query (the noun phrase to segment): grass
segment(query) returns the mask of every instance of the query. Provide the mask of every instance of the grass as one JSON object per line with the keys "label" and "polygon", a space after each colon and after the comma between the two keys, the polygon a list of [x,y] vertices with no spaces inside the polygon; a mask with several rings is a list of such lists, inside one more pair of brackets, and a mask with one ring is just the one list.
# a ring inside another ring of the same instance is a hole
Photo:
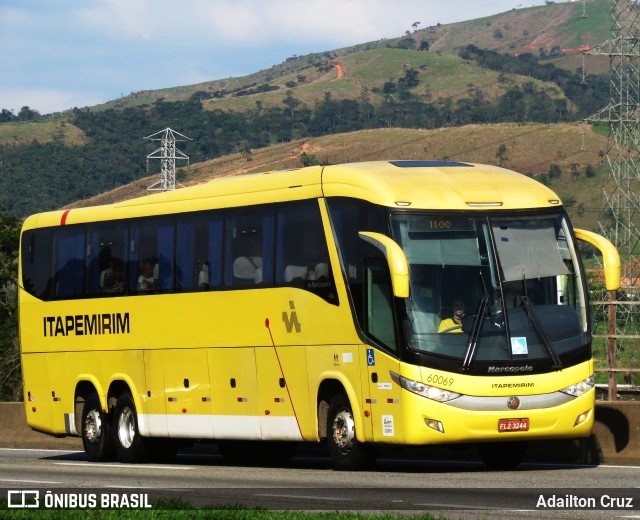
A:
{"label": "grass", "polygon": [[0,145],[26,145],[30,144],[34,141],[41,143],[47,143],[58,139],[68,146],[79,145],[84,143],[84,134],[80,129],[67,122],[62,119],[52,119],[34,122],[29,121],[25,122],[9,122],[0,124]]}
{"label": "grass", "polygon": [[[66,520],[83,519],[87,517],[109,520],[114,520],[123,518],[134,519],[186,519],[247,520],[380,520],[398,520],[408,516],[388,513],[372,514],[364,514],[357,512],[311,512],[289,511],[274,511],[257,508],[250,509],[239,506],[215,506],[204,508],[198,508],[181,499],[153,502],[153,509],[133,510],[97,509],[91,510],[35,509],[7,509],[7,500],[0,500],[0,520],[9,519],[13,520],[37,518],[47,520],[55,520],[62,519]],[[421,520],[447,520],[442,516],[435,517],[428,513],[409,516]]]}

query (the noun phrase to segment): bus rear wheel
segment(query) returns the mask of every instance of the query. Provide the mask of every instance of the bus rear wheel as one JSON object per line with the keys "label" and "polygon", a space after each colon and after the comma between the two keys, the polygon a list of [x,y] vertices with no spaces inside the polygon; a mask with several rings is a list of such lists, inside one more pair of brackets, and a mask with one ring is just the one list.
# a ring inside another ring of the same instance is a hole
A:
{"label": "bus rear wheel", "polygon": [[114,412],[114,436],[115,444],[118,460],[122,462],[140,462],[146,460],[149,455],[144,439],[141,436],[138,427],[138,422],[136,408],[131,395],[129,392],[124,392],[119,396]]}
{"label": "bus rear wheel", "polygon": [[329,452],[335,468],[339,470],[357,470],[369,467],[375,462],[376,453],[373,447],[358,442],[356,438],[355,422],[349,399],[343,394],[337,394],[331,401],[328,412],[327,427],[327,440]]}
{"label": "bus rear wheel", "polygon": [[89,461],[94,462],[112,461],[115,457],[115,448],[112,435],[112,429],[109,416],[102,409],[98,395],[95,393],[91,393],[86,398],[82,411],[82,437],[84,450]]}

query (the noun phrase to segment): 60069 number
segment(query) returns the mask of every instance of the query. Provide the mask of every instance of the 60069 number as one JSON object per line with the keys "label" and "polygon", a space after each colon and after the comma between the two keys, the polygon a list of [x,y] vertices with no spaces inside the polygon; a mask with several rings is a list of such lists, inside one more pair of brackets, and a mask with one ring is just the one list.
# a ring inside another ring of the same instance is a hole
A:
{"label": "60069 number", "polygon": [[451,386],[454,382],[454,378],[440,375],[436,374],[430,374],[426,379],[425,383],[430,384],[445,386]]}

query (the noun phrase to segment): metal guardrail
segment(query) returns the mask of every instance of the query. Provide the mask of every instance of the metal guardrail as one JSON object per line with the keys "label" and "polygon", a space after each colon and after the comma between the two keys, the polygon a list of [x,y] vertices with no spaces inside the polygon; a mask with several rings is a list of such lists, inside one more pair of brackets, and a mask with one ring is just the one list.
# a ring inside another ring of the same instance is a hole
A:
{"label": "metal guardrail", "polygon": [[640,305],[640,301],[622,301],[616,300],[617,291],[608,291],[609,300],[592,302],[593,305],[606,305],[610,308],[607,314],[607,334],[594,334],[593,337],[606,339],[607,345],[607,362],[608,368],[596,369],[595,371],[608,373],[608,400],[613,401],[617,400],[618,394],[617,373],[631,373],[640,372],[640,368],[619,368],[617,365],[617,339],[640,339],[640,335],[632,334],[617,334],[617,309],[618,305]]}

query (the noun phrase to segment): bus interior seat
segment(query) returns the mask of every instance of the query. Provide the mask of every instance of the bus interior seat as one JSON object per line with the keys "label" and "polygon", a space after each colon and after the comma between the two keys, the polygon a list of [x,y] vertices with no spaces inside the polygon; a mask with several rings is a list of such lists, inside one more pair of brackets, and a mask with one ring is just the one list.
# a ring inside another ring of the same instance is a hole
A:
{"label": "bus interior seat", "polygon": [[303,279],[306,277],[308,271],[306,266],[289,265],[285,267],[284,274],[284,278],[285,282],[289,283],[293,281],[298,278]]}
{"label": "bus interior seat", "polygon": [[235,259],[233,263],[233,272],[234,282],[242,284],[257,284],[262,282],[262,258],[254,256],[252,257],[246,256],[242,256]]}
{"label": "bus interior seat", "polygon": [[315,276],[316,280],[327,279],[329,274],[329,272],[328,263],[324,262],[321,262],[315,265]]}

